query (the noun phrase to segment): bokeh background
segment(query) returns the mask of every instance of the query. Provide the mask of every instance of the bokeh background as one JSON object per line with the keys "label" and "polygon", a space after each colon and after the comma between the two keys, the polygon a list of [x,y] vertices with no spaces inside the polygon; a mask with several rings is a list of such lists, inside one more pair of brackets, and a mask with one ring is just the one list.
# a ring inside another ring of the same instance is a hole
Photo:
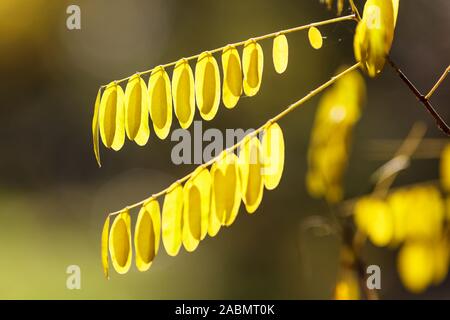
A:
{"label": "bokeh background", "polygon": [[[72,299],[88,298],[163,299],[212,298],[331,299],[338,265],[339,239],[332,236],[323,237],[303,232],[302,224],[309,215],[331,216],[326,202],[309,198],[305,188],[306,153],[318,96],[281,121],[286,141],[286,163],[282,182],[275,191],[265,192],[262,204],[255,215],[249,217],[242,206],[236,223],[213,238],[205,240],[194,253],[181,252],[176,258],[168,257],[162,249],[150,270],[140,274],[134,267],[125,277],[113,273],[109,282],[103,278],[100,260],[100,238],[102,225],[107,212],[114,211],[160,190],[192,170],[193,166],[171,164],[170,153],[176,142],[159,141],[153,133],[145,148],[128,142],[119,154],[102,148],[102,169],[98,168],[92,151],[91,120],[94,99],[99,86],[115,79],[209,49],[275,31],[333,17],[336,12],[327,10],[319,1],[219,0],[170,1],[164,0],[75,0],[71,1],[27,0],[1,0],[0,5],[0,120],[0,251],[0,298],[9,299],[51,298]],[[203,128],[255,128],[326,80],[343,64],[353,64],[352,37],[354,22],[348,22],[320,28],[325,38],[323,49],[316,51],[309,46],[306,31],[289,35],[290,57],[288,69],[282,76],[276,74],[271,63],[271,41],[262,42],[265,55],[265,70],[261,89],[256,97],[240,99],[238,107],[230,111],[221,106],[217,116],[212,122],[203,122]],[[369,99],[354,135],[354,143],[345,184],[347,199],[370,191],[370,175],[394,154],[395,148],[378,150],[373,142],[380,139],[402,140],[416,121],[420,120],[428,124],[427,138],[444,138],[424,109],[389,67],[377,79],[366,79]],[[449,63],[450,2],[446,0],[409,0],[401,1],[392,57],[422,91],[427,91]],[[366,262],[380,265],[382,272],[381,298],[450,298],[450,279],[418,296],[412,295],[403,288],[397,275],[394,250],[379,249],[369,245],[366,249]],[[399,176],[395,185],[438,179],[438,159],[415,159],[410,168]],[[450,120],[448,80],[431,100],[445,118]],[[70,31],[66,27],[66,7],[74,3],[81,7],[82,30]],[[73,264],[81,267],[81,290],[66,290],[66,267]]]}

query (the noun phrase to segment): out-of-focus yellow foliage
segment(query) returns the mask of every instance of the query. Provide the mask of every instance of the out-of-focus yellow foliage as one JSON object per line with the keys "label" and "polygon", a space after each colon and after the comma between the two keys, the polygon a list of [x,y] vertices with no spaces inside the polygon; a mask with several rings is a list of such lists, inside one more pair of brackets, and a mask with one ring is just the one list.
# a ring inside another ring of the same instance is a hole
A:
{"label": "out-of-focus yellow foliage", "polygon": [[360,285],[359,279],[354,267],[355,262],[355,258],[354,254],[352,250],[346,246],[342,246],[340,254],[340,268],[337,276],[336,285],[334,289],[334,300],[358,300],[361,298]]}
{"label": "out-of-focus yellow foliage", "polygon": [[359,281],[358,277],[353,270],[346,269],[341,271],[337,280],[334,293],[334,300],[359,300],[361,296],[360,292]]}
{"label": "out-of-focus yellow foliage", "polygon": [[442,238],[438,238],[433,240],[417,240],[409,241],[404,245],[399,253],[398,260],[398,270],[401,279],[406,288],[412,292],[417,293],[423,292],[426,288],[432,284],[436,285],[442,282],[445,278],[447,274],[449,263],[449,248],[447,239]]}
{"label": "out-of-focus yellow foliage", "polygon": [[391,241],[393,237],[393,221],[388,204],[383,200],[372,197],[366,197],[359,199],[355,205],[355,221],[359,229],[367,234],[371,241],[376,245],[382,247],[388,245]]}
{"label": "out-of-focus yellow foliage", "polygon": [[[344,7],[344,0],[337,0],[336,3],[336,9],[337,15],[341,15]],[[327,7],[328,10],[331,10],[334,2],[334,0],[320,0],[321,3],[325,3]]]}
{"label": "out-of-focus yellow foliage", "polygon": [[308,192],[313,196],[318,198],[324,197],[330,202],[337,202],[341,200],[343,195],[342,188],[342,180],[347,164],[353,128],[359,119],[361,113],[361,109],[365,99],[365,83],[358,71],[353,71],[340,79],[334,86],[325,93],[320,101],[310,139],[310,143],[308,153],[308,169],[306,181]]}
{"label": "out-of-focus yellow foliage", "polygon": [[440,175],[442,188],[447,192],[450,192],[450,143],[446,145],[441,154],[440,165]]}
{"label": "out-of-focus yellow foliage", "polygon": [[369,197],[363,197],[356,202],[354,209],[354,217],[355,223],[359,230],[367,235],[375,246],[401,246],[397,262],[400,278],[406,288],[414,293],[420,293],[432,284],[439,284],[444,280],[447,274],[449,265],[449,240],[445,229],[446,219],[446,208],[444,200],[438,188],[432,185],[422,185],[413,187],[399,189],[389,194],[386,200]]}
{"label": "out-of-focus yellow foliage", "polygon": [[362,63],[362,67],[370,77],[374,77],[382,71],[386,60],[386,57],[389,53],[393,40],[397,14],[398,12],[399,1],[393,0],[368,0],[365,4],[362,19],[357,26],[354,38],[354,52],[356,60]]}

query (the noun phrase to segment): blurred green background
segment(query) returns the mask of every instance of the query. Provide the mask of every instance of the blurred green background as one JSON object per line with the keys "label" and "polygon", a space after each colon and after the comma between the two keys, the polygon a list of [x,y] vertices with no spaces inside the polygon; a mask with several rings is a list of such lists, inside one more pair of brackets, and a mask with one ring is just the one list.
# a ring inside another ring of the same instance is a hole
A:
{"label": "blurred green background", "polygon": [[[96,92],[100,85],[164,63],[230,43],[279,30],[334,17],[318,0],[299,1],[239,0],[193,1],[95,0],[52,1],[48,0],[1,0],[0,5],[0,71],[1,75],[0,178],[0,299],[54,298],[69,299],[91,298],[158,299],[172,298],[257,299],[261,298],[278,299],[331,298],[338,265],[339,239],[302,232],[304,219],[312,215],[331,216],[325,202],[311,199],[305,189],[306,153],[318,96],[281,122],[286,141],[286,159],[284,176],[277,190],[265,192],[262,204],[255,215],[249,217],[242,206],[236,223],[213,238],[204,240],[194,253],[181,252],[176,258],[168,257],[162,249],[149,271],[141,274],[134,267],[125,277],[114,273],[109,281],[103,278],[100,260],[100,233],[107,212],[114,211],[160,190],[192,170],[193,166],[174,166],[169,159],[174,142],[159,141],[154,133],[144,148],[128,142],[119,154],[102,148],[102,168],[98,169],[92,149],[91,119]],[[290,58],[287,72],[280,76],[275,73],[271,60],[271,41],[261,42],[266,56],[262,88],[256,97],[240,99],[237,109],[227,110],[221,105],[217,118],[210,122],[203,122],[203,128],[255,128],[329,78],[340,65],[354,63],[352,44],[353,21],[320,28],[325,38],[323,49],[316,51],[309,46],[306,31],[289,34]],[[403,139],[415,121],[422,120],[429,126],[427,137],[444,138],[424,109],[390,68],[386,68],[377,79],[367,79],[368,101],[354,135],[354,145],[346,178],[346,197],[361,195],[370,190],[369,178],[372,172],[391,157],[392,153],[381,154],[370,147],[374,139]],[[450,2],[446,0],[402,0],[391,56],[424,93],[429,89],[449,63]],[[396,272],[395,252],[368,246],[366,262],[380,265],[382,270],[381,298],[415,298],[403,289]],[[419,159],[397,179],[395,185],[438,179],[438,159]],[[445,118],[450,120],[450,92],[447,81],[431,100]],[[82,30],[70,31],[66,27],[66,7],[74,3],[81,7]],[[81,267],[81,290],[68,290],[66,268],[73,263]],[[442,285],[429,289],[421,298],[449,298],[450,279]]]}

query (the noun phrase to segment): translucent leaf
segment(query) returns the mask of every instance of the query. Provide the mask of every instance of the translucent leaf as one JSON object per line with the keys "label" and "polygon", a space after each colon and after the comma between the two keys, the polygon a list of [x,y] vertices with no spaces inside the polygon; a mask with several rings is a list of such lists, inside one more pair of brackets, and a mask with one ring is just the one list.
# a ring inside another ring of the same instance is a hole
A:
{"label": "translucent leaf", "polygon": [[134,240],[136,259],[136,266],[139,271],[145,271],[149,269],[159,249],[160,233],[161,232],[160,211],[158,201],[153,199],[140,209],[135,229]]}
{"label": "translucent leaf", "polygon": [[393,7],[394,21],[394,27],[395,27],[397,19],[399,6],[399,0],[392,0]]}
{"label": "translucent leaf", "polygon": [[93,146],[95,157],[100,168],[101,166],[100,154],[99,145],[99,110],[101,98],[101,90],[99,90],[95,101],[93,118],[92,121],[92,128]]}
{"label": "translucent leaf", "polygon": [[[221,225],[230,226],[236,219],[239,209],[241,201],[241,188],[239,176],[239,165],[237,156],[233,153],[223,154],[218,161],[214,163],[211,169],[212,187],[212,193],[209,235],[214,234],[215,228],[219,229]],[[217,227],[216,223],[220,223]]]}
{"label": "translucent leaf", "polygon": [[150,132],[148,120],[149,116],[149,99],[146,84],[139,74],[135,74],[128,81],[125,92],[125,126],[128,139],[135,141],[138,145],[142,146],[146,144],[150,136]]}
{"label": "translucent leaf", "polygon": [[198,108],[200,112],[201,116],[204,120],[212,120],[217,113],[220,102],[220,76],[217,62],[210,52],[203,52],[198,58],[195,70],[195,94]]}
{"label": "translucent leaf", "polygon": [[203,240],[207,234],[210,208],[211,188],[211,178],[209,170],[199,167],[194,173],[189,181],[185,184],[184,203],[184,222],[193,238],[196,240]]}
{"label": "translucent leaf", "polygon": [[243,85],[244,91],[247,96],[254,96],[258,92],[261,85],[262,77],[263,73],[264,57],[262,47],[257,42],[251,39],[244,44],[243,55],[243,62],[244,78]]}
{"label": "translucent leaf", "polygon": [[310,27],[308,32],[308,36],[310,44],[314,49],[319,49],[321,48],[323,44],[323,40],[321,32],[315,27]]}
{"label": "translucent leaf", "polygon": [[169,134],[172,121],[172,99],[170,79],[167,73],[163,67],[157,67],[151,73],[148,86],[150,101],[150,115],[153,122],[153,127],[157,136],[161,139],[165,139]]}
{"label": "translucent leaf", "polygon": [[109,236],[109,248],[113,267],[119,274],[123,274],[127,273],[130,268],[131,264],[132,257],[131,244],[131,234],[130,217],[128,211],[125,211],[116,216],[112,225]]}
{"label": "translucent leaf", "polygon": [[273,123],[266,129],[262,141],[262,146],[264,163],[263,174],[264,181],[265,187],[269,190],[275,189],[278,185],[281,179],[284,167],[285,149],[285,145],[284,140],[283,133],[281,129],[277,123]]}
{"label": "translucent leaf", "polygon": [[224,106],[230,109],[235,107],[242,93],[242,71],[241,62],[238,50],[233,46],[228,46],[224,48],[222,55],[222,65],[224,77],[223,84],[223,91],[222,95]]}
{"label": "translucent leaf", "polygon": [[109,229],[110,223],[110,217],[109,214],[105,221],[102,232],[101,241],[101,256],[103,271],[106,278],[109,279],[109,269],[108,248]]}
{"label": "translucent leaf", "polygon": [[103,143],[107,148],[111,148],[116,151],[120,150],[124,143],[125,138],[124,121],[124,94],[122,88],[112,81],[106,88],[101,99],[100,105],[99,116],[100,135]]}
{"label": "translucent leaf", "polygon": [[181,59],[176,63],[173,74],[172,81],[172,91],[174,104],[175,114],[182,128],[186,129],[190,126],[193,120],[195,112],[195,89],[193,72],[187,60],[185,59]]}
{"label": "translucent leaf", "polygon": [[248,213],[254,213],[262,201],[264,182],[261,174],[262,168],[261,158],[262,158],[260,141],[256,137],[252,137],[242,144],[239,156],[239,162],[242,194],[242,198]]}
{"label": "translucent leaf", "polygon": [[191,222],[195,225],[197,236],[199,236],[200,232],[201,211],[200,206],[200,195],[198,189],[192,186],[192,181],[188,180],[184,186],[183,191],[183,212],[182,235],[182,241],[183,245],[188,252],[193,252],[197,247],[200,241],[194,237],[190,226]]}
{"label": "translucent leaf", "polygon": [[167,253],[171,256],[176,256],[178,253],[182,243],[182,239],[183,195],[183,187],[178,183],[174,183],[165,196],[162,212],[162,240]]}
{"label": "translucent leaf", "polygon": [[284,34],[280,34],[274,38],[273,45],[273,61],[276,72],[280,74],[284,73],[288,65],[288,61],[289,51],[288,42],[286,37]]}

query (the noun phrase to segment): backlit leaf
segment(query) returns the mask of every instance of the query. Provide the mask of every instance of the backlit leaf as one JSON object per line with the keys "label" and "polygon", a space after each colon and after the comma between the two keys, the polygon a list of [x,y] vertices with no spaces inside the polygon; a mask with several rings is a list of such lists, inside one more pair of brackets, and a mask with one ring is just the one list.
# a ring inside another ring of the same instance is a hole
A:
{"label": "backlit leaf", "polygon": [[224,77],[223,84],[223,91],[222,95],[224,106],[230,109],[235,107],[242,93],[242,71],[241,62],[238,50],[233,46],[228,46],[224,48],[222,55],[222,65]]}
{"label": "backlit leaf", "polygon": [[104,223],[101,239],[101,253],[102,265],[105,277],[109,280],[109,269],[108,248],[109,229],[110,223],[110,218],[109,214]]}
{"label": "backlit leaf", "polygon": [[264,183],[262,175],[262,163],[261,144],[257,137],[252,137],[243,143],[239,155],[239,161],[242,195],[242,199],[246,207],[248,213],[254,213],[262,201]]}
{"label": "backlit leaf", "polygon": [[273,61],[276,72],[280,74],[284,73],[286,69],[288,64],[289,48],[287,39],[285,35],[284,34],[280,34],[274,38],[273,45]]}
{"label": "backlit leaf", "polygon": [[199,167],[185,185],[184,202],[184,227],[188,228],[193,238],[197,240],[203,240],[207,234],[210,208],[211,188],[211,176],[209,170]]}
{"label": "backlit leaf", "polygon": [[149,121],[149,99],[146,84],[139,74],[135,74],[128,81],[125,92],[125,126],[128,139],[135,141],[138,145],[142,146],[146,144],[150,136]]}
{"label": "backlit leaf", "polygon": [[285,147],[283,133],[280,127],[277,123],[273,123],[266,129],[262,141],[262,147],[264,163],[263,174],[264,181],[265,187],[269,190],[275,189],[278,185],[281,179],[284,167]]}
{"label": "backlit leaf", "polygon": [[172,81],[172,93],[173,97],[175,114],[182,128],[186,129],[190,126],[193,120],[195,112],[195,89],[193,72],[187,60],[181,59],[176,63],[173,74]]}
{"label": "backlit leaf", "polygon": [[[210,225],[213,224],[218,231],[221,225],[230,226],[235,220],[238,214],[241,201],[241,186],[239,176],[239,164],[237,156],[233,153],[227,153],[222,155],[218,161],[214,163],[211,169],[212,189],[211,209],[210,218]],[[210,226],[210,235],[214,233],[214,227]],[[218,221],[219,226],[215,225]]]}
{"label": "backlit leaf", "polygon": [[183,207],[183,187],[178,183],[174,183],[165,196],[162,212],[162,240],[167,253],[171,256],[175,256],[178,254],[182,241],[182,229]]}
{"label": "backlit leaf", "polygon": [[116,151],[120,150],[124,143],[125,138],[124,121],[124,93],[121,87],[114,82],[111,82],[106,88],[101,99],[100,105],[99,116],[100,135],[103,143],[107,148],[111,148]]}
{"label": "backlit leaf", "polygon": [[160,139],[165,139],[169,134],[172,121],[172,99],[170,79],[167,73],[163,67],[157,67],[151,73],[148,86],[150,102],[150,115],[153,123],[153,127],[156,134]]}
{"label": "backlit leaf", "polygon": [[99,145],[99,110],[101,98],[101,90],[99,90],[95,101],[94,112],[92,122],[92,128],[93,146],[95,157],[100,168],[101,166],[100,154]]}
{"label": "backlit leaf", "polygon": [[112,225],[109,236],[109,247],[112,264],[114,268],[119,274],[123,274],[127,273],[130,268],[131,264],[132,257],[131,240],[131,234],[130,217],[128,211],[124,211],[116,216]]}
{"label": "backlit leaf", "polygon": [[264,57],[262,48],[259,43],[252,39],[250,39],[244,44],[243,55],[243,66],[244,76],[243,85],[244,91],[247,96],[253,96],[259,91],[261,84],[263,72],[264,61]]}
{"label": "backlit leaf", "polygon": [[220,102],[220,91],[221,87],[219,70],[217,62],[210,52],[203,52],[198,58],[195,70],[195,93],[197,104],[201,117],[205,120],[212,120],[217,113]]}
{"label": "backlit leaf", "polygon": [[315,27],[310,27],[308,31],[308,36],[310,44],[314,49],[319,49],[321,48],[323,44],[323,40],[321,32]]}
{"label": "backlit leaf", "polygon": [[161,227],[160,216],[160,209],[158,201],[152,198],[146,205],[142,207],[139,213],[136,224],[134,238],[134,242],[136,258],[136,266],[139,271],[145,271],[149,269],[158,251],[160,238]]}

